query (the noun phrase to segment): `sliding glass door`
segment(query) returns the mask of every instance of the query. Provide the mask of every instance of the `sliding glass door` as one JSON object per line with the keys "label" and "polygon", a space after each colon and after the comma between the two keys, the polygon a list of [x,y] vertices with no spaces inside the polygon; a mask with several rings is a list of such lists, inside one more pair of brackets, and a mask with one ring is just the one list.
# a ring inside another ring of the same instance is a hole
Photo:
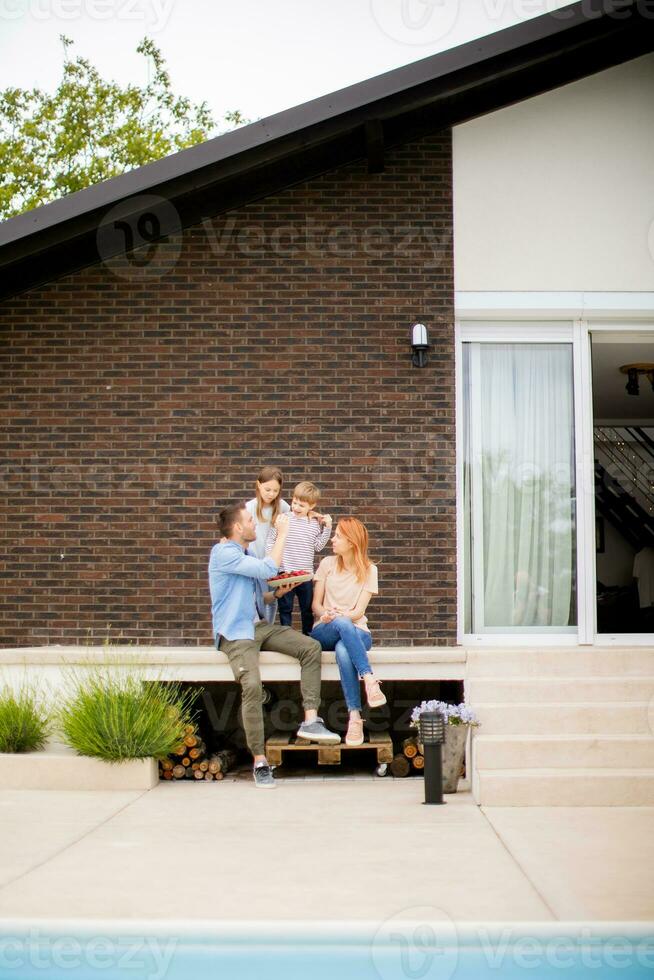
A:
{"label": "sliding glass door", "polygon": [[[575,633],[577,620],[576,583],[574,389],[572,342],[547,342],[546,325],[532,324],[518,333],[519,341],[498,342],[462,337],[460,379],[463,536],[463,613],[465,634]],[[490,325],[489,337],[503,333]],[[539,337],[535,343],[524,338]]]}

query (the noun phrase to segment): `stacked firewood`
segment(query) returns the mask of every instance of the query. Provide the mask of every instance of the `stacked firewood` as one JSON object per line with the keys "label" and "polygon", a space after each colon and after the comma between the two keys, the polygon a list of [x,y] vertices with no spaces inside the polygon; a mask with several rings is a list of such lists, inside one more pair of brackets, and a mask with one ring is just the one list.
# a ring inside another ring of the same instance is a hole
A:
{"label": "stacked firewood", "polygon": [[422,771],[424,768],[424,760],[423,747],[415,737],[404,739],[402,746],[402,752],[396,754],[390,764],[390,771],[393,776],[398,777],[406,777],[413,771]]}
{"label": "stacked firewood", "polygon": [[215,781],[222,780],[226,772],[233,767],[236,761],[236,755],[232,750],[226,749],[207,755],[207,748],[194,726],[189,724],[185,729],[185,735],[183,741],[176,746],[171,754],[165,759],[159,761],[159,770],[160,778],[165,780],[184,779]]}

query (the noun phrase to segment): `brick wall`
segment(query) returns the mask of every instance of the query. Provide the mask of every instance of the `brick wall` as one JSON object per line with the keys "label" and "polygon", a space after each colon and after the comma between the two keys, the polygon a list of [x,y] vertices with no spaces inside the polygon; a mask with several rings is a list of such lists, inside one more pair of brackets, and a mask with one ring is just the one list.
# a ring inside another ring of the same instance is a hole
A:
{"label": "brick wall", "polygon": [[[376,643],[448,644],[456,640],[454,365],[450,133],[388,152],[385,173],[370,176],[360,162],[198,225],[131,261],[103,263],[0,303],[1,461],[0,645],[101,642],[106,638],[160,644],[211,644],[206,568],[217,508],[236,498],[250,496],[258,466],[272,462],[284,468],[287,489],[304,477],[323,489],[323,506],[336,517],[354,514],[367,523],[380,574],[380,596],[371,603],[370,621]],[[408,327],[418,318],[427,322],[433,347],[426,370],[411,366]]]}

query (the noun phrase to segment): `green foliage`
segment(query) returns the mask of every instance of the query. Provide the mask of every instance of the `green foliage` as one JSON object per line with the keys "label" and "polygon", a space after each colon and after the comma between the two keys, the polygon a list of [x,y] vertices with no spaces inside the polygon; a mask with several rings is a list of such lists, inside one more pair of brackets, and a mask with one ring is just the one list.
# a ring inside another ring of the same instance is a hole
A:
{"label": "green foliage", "polygon": [[[151,61],[154,70],[152,80],[144,87],[129,85],[125,87],[104,79],[88,60],[81,57],[69,61],[67,54],[72,41],[61,35],[66,54],[61,81],[54,95],[35,89],[9,88],[0,93],[0,221],[208,139],[216,125],[205,102],[195,106],[189,99],[174,95],[162,55],[151,39],[143,38],[136,51]],[[239,112],[233,109],[224,116],[227,128],[247,122]]]}
{"label": "green foliage", "polygon": [[186,724],[190,724],[192,704],[199,690],[184,690],[179,683],[166,684],[147,681],[136,671],[96,666],[83,673],[75,672],[68,674],[68,691],[58,712],[62,740],[79,754],[114,762],[142,758],[165,758],[184,738]]}
{"label": "green foliage", "polygon": [[19,753],[35,751],[43,748],[50,732],[51,719],[34,686],[25,681],[16,689],[6,683],[0,690],[0,753]]}

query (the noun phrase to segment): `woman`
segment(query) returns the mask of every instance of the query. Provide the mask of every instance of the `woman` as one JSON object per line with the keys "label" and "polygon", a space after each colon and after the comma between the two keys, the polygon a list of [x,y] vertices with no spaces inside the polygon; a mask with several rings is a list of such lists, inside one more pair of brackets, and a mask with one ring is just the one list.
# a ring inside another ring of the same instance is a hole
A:
{"label": "woman", "polygon": [[345,745],[360,745],[364,741],[359,677],[363,678],[369,707],[379,707],[387,702],[372,671],[367,653],[373,643],[365,612],[372,595],[378,592],[377,568],[368,558],[368,533],[364,525],[356,518],[344,518],[338,522],[332,541],[333,555],[322,560],[314,576],[314,595],[312,609],[317,622],[310,635],[321,643],[322,649],[335,651],[343,690],[349,714],[349,722],[345,740]]}

